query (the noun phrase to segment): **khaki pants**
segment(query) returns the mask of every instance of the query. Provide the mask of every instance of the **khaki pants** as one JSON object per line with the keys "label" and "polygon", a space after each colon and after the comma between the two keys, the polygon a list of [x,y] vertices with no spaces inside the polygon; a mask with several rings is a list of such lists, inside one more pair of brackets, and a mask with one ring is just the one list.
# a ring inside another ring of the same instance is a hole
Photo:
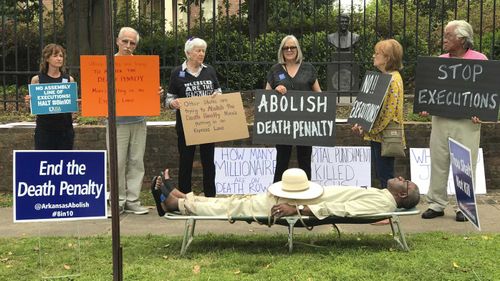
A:
{"label": "khaki pants", "polygon": [[[119,205],[124,207],[125,203],[129,206],[134,205],[140,205],[139,197],[142,186],[143,179],[145,171],[144,166],[144,159],[147,131],[146,122],[144,121],[138,123],[124,124],[116,124],[117,136],[117,163],[118,175],[119,197]],[[108,142],[108,150],[109,148],[109,140]]]}
{"label": "khaki pants", "polygon": [[448,142],[449,137],[459,142],[470,149],[473,172],[473,176],[475,180],[476,165],[479,146],[481,125],[472,123],[471,119],[453,119],[436,116],[432,116],[432,129],[430,139],[431,169],[430,184],[427,196],[427,201],[429,204],[429,208],[435,211],[443,211],[448,203],[447,186],[449,174],[450,160],[450,156]]}
{"label": "khaki pants", "polygon": [[278,202],[275,197],[266,193],[262,193],[254,195],[234,195],[230,197],[219,198],[196,196],[192,192],[187,194],[186,195],[186,199],[179,199],[178,204],[179,210],[182,214],[187,215],[216,216],[239,217],[266,216],[270,216],[272,206]]}

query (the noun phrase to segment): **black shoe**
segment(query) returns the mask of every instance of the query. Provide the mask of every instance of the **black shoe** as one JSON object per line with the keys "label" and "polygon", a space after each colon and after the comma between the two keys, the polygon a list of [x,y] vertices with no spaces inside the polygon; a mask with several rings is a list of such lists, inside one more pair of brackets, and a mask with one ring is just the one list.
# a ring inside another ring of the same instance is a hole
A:
{"label": "black shoe", "polygon": [[161,202],[161,190],[157,189],[156,188],[157,176],[153,177],[151,184],[151,192],[155,201],[155,203],[157,210],[159,216],[164,216],[165,214],[165,212],[162,207]]}
{"label": "black shoe", "polygon": [[454,219],[458,222],[463,222],[468,221],[467,217],[465,217],[461,211],[457,211],[456,214],[456,218]]}
{"label": "black shoe", "polygon": [[424,219],[432,219],[440,216],[444,216],[444,212],[443,211],[437,212],[439,211],[435,211],[432,209],[428,209],[423,213],[422,213],[421,217]]}

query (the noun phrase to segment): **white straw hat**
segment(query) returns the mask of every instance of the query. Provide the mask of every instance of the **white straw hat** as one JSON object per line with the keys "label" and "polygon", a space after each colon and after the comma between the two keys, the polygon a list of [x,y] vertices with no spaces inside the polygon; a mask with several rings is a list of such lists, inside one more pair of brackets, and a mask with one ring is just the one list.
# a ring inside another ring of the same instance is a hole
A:
{"label": "white straw hat", "polygon": [[318,197],[323,194],[323,187],[313,182],[309,181],[306,174],[302,169],[296,168],[292,168],[285,171],[282,176],[282,181],[273,184],[269,186],[268,191],[275,196],[283,198],[294,199],[313,199]]}

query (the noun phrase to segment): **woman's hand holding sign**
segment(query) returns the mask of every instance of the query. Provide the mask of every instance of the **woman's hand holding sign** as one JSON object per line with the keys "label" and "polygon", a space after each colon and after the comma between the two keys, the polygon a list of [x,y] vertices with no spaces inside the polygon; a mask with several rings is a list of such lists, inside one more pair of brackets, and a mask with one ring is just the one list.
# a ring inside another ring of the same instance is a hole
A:
{"label": "woman's hand holding sign", "polygon": [[356,123],[351,129],[354,133],[360,136],[363,136],[364,135],[364,131],[362,127],[363,126],[361,126]]}
{"label": "woman's hand holding sign", "polygon": [[286,94],[287,90],[287,88],[286,87],[282,85],[278,85],[275,89],[277,92],[283,95]]}
{"label": "woman's hand holding sign", "polygon": [[180,109],[180,104],[178,100],[179,99],[173,99],[170,103],[170,107],[174,109]]}

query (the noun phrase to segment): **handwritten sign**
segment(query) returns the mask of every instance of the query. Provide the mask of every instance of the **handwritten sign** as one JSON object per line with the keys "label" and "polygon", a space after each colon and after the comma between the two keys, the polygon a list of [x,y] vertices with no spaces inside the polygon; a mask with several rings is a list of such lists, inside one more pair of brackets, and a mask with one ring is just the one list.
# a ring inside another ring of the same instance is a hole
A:
{"label": "handwritten sign", "polygon": [[[254,147],[250,148],[232,147],[215,147],[216,185],[216,190],[217,194],[253,194],[266,192],[268,187],[273,181],[276,162],[276,148]],[[371,186],[370,163],[370,147],[313,147],[311,168],[312,166],[312,181],[325,186],[335,185],[340,186]]]}
{"label": "handwritten sign", "polygon": [[308,145],[335,146],[335,141],[336,94],[328,92],[296,91],[289,91],[284,95],[275,92],[275,91],[255,90],[255,117],[252,140],[254,144],[275,144]]}
{"label": "handwritten sign", "polygon": [[78,105],[77,101],[78,97],[77,90],[77,84],[74,82],[69,82],[65,83],[35,84],[29,84],[30,103],[31,113],[36,115],[39,114],[51,114],[75,112],[78,112]]}
{"label": "handwritten sign", "polygon": [[478,230],[481,230],[480,226],[475,194],[472,168],[471,153],[469,149],[460,143],[451,138],[449,138],[450,161],[452,169],[453,179],[458,208]]}
{"label": "handwritten sign", "polygon": [[341,186],[371,186],[371,152],[370,147],[313,147],[311,168],[312,170],[312,180],[317,183],[323,186],[328,186],[332,185]]}
{"label": "handwritten sign", "polygon": [[393,75],[370,71],[367,71],[363,80],[363,82],[358,95],[354,103],[348,119],[348,123],[361,125],[365,131],[370,131],[377,117],[385,97]]}
{"label": "handwritten sign", "polygon": [[187,145],[192,145],[217,142],[231,140],[247,138],[249,137],[246,120],[240,93],[231,93],[213,97],[207,96],[184,98],[179,99],[183,127]]}
{"label": "handwritten sign", "polygon": [[[115,56],[115,78],[116,100],[116,116],[158,116],[160,113],[160,98],[158,94],[160,84],[159,77],[159,56]],[[108,109],[107,100],[108,98],[106,62],[106,56],[80,56],[82,92],[82,116],[107,116]]]}
{"label": "handwritten sign", "polygon": [[14,168],[13,183],[13,216],[14,222],[49,221],[91,219],[106,219],[106,202],[105,198],[106,176],[106,151],[14,151],[13,164]]}
{"label": "handwritten sign", "polygon": [[[430,182],[431,166],[430,148],[410,148],[410,168],[411,180],[416,183],[419,188],[421,194],[427,194]],[[486,187],[484,165],[483,150],[479,147],[477,161],[475,183],[474,185],[476,194],[486,194]],[[451,195],[455,194],[452,175],[450,166],[449,177],[447,187],[447,193]]]}
{"label": "handwritten sign", "polygon": [[443,58],[429,57],[418,57],[417,64],[415,84],[414,112],[426,111],[433,115],[454,118],[464,118],[468,119],[474,116],[478,116],[481,120],[492,121],[497,121],[500,99],[499,95],[500,91],[498,84],[498,76],[500,72],[500,61],[476,60]]}
{"label": "handwritten sign", "polygon": [[216,147],[215,152],[216,184],[216,194],[253,194],[265,192],[267,188],[273,181],[276,162],[276,148],[255,147],[251,148],[231,147]]}

